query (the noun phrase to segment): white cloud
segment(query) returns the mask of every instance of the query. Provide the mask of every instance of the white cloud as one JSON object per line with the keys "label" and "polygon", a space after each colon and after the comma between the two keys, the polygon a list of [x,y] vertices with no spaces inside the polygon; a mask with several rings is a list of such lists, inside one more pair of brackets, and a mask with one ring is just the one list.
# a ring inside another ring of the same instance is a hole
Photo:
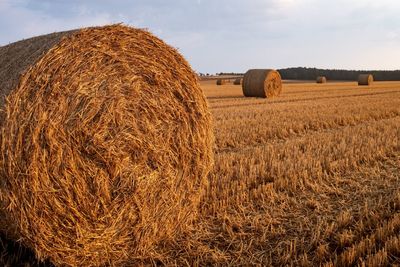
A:
{"label": "white cloud", "polygon": [[390,31],[386,33],[386,35],[387,39],[391,41],[395,41],[400,40],[400,36],[399,32],[394,31]]}
{"label": "white cloud", "polygon": [[311,66],[331,68],[399,68],[400,56],[400,21],[398,17],[400,10],[400,1],[396,0],[254,0],[116,0],[0,0],[0,45],[35,35],[87,26],[121,22],[134,26],[149,28],[154,33],[179,49],[189,60],[195,69],[202,72],[243,71],[252,66],[267,67]]}
{"label": "white cloud", "polygon": [[100,12],[90,14],[82,11],[68,17],[55,16],[38,10],[27,9],[25,1],[13,2],[1,0],[0,11],[0,25],[2,25],[2,29],[0,31],[0,45],[26,38],[47,33],[66,30],[87,26],[108,24],[114,21],[109,14]]}

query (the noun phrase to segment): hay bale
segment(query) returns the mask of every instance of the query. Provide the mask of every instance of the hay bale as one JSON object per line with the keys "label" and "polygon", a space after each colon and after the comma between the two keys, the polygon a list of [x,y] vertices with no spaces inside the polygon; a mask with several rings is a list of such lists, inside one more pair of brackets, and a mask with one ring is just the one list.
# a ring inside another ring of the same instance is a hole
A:
{"label": "hay bale", "polygon": [[218,80],[217,78],[216,85],[223,85],[229,82],[227,81],[229,80],[220,78]]}
{"label": "hay bale", "polygon": [[266,69],[251,69],[246,72],[243,79],[242,88],[244,96],[249,97],[261,97],[268,98],[272,97],[277,96],[281,93],[282,89],[282,82],[280,74],[276,70]]}
{"label": "hay bale", "polygon": [[235,85],[241,85],[242,83],[242,78],[236,78],[233,83]]}
{"label": "hay bale", "polygon": [[316,80],[316,81],[318,84],[322,84],[327,82],[327,80],[325,76],[318,76]]}
{"label": "hay bale", "polygon": [[33,250],[39,259],[48,259],[56,265],[86,266],[121,265],[154,252],[155,247],[181,233],[195,218],[205,179],[212,165],[212,146],[213,140],[211,118],[204,95],[190,66],[178,52],[147,31],[119,25],[89,28],[37,37],[0,47],[0,122],[1,138],[0,161],[0,228],[3,233]]}
{"label": "hay bale", "polygon": [[372,85],[373,81],[374,81],[373,76],[372,74],[360,74],[358,78],[358,85],[363,86],[367,86]]}

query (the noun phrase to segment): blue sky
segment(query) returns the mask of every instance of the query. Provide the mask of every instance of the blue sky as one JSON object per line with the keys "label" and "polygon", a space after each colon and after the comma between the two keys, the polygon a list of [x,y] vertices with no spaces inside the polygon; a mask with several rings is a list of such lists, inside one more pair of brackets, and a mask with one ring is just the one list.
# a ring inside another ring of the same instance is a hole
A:
{"label": "blue sky", "polygon": [[102,25],[121,22],[128,25],[148,29],[171,45],[178,48],[196,71],[213,73],[222,71],[227,72],[243,72],[250,68],[280,68],[300,66],[326,68],[363,69],[400,69],[400,1],[395,0],[231,0],[100,0],[0,0],[0,45],[37,35],[87,26]]}

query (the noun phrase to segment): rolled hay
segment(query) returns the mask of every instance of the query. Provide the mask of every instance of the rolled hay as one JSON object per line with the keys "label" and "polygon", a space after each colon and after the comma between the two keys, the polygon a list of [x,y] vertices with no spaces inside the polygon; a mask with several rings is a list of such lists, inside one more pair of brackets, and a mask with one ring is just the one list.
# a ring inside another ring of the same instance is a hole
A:
{"label": "rolled hay", "polygon": [[327,82],[327,80],[325,76],[318,76],[316,80],[316,81],[318,84],[322,84]]}
{"label": "rolled hay", "polygon": [[276,70],[268,69],[251,69],[246,72],[243,79],[242,88],[244,96],[249,97],[258,97],[269,98],[280,95],[282,88],[282,82],[280,74]]}
{"label": "rolled hay", "polygon": [[38,259],[49,259],[54,265],[85,266],[109,266],[129,264],[157,252],[157,247],[181,234],[195,218],[205,179],[211,168],[213,139],[211,118],[204,95],[190,66],[178,52],[147,31],[120,25],[112,25],[51,34],[14,43],[0,48],[0,68],[1,110],[0,116],[1,138],[0,161],[0,228],[2,233],[32,250]]}
{"label": "rolled hay", "polygon": [[365,86],[367,86],[372,85],[373,81],[374,81],[373,76],[372,74],[360,74],[358,78],[358,85]]}
{"label": "rolled hay", "polygon": [[233,83],[235,85],[241,85],[242,83],[242,78],[236,78]]}
{"label": "rolled hay", "polygon": [[227,81],[229,80],[223,79],[217,79],[216,84],[219,85],[223,85],[229,82]]}

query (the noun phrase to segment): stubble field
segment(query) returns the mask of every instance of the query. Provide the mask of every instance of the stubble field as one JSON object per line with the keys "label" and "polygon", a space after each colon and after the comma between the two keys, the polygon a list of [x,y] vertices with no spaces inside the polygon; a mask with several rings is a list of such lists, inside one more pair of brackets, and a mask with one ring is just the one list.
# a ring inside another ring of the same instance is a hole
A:
{"label": "stubble field", "polygon": [[371,87],[360,87],[351,82],[322,84],[304,83],[285,83],[281,97],[271,99],[243,98],[240,86],[234,85],[216,86],[214,81],[202,81],[201,85],[208,99],[214,122],[216,140],[215,167],[209,178],[209,184],[202,201],[200,218],[192,232],[166,247],[166,253],[159,258],[161,262],[194,265],[201,264],[243,265],[342,266],[382,266],[400,264],[400,82],[377,82]]}

